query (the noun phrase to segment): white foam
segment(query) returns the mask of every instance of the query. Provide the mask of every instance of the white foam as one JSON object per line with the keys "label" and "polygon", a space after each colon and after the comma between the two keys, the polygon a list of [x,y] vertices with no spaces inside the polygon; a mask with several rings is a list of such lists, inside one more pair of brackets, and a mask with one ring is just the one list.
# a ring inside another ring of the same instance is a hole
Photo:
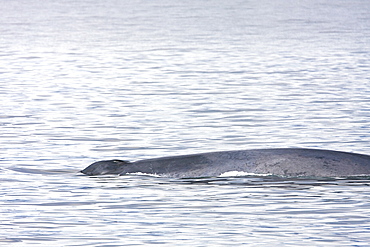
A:
{"label": "white foam", "polygon": [[136,172],[134,173],[127,173],[127,175],[131,175],[146,176],[157,177],[161,177],[161,176],[156,174],[152,174],[140,172]]}
{"label": "white foam", "polygon": [[269,176],[272,174],[262,174],[254,173],[239,171],[229,171],[227,172],[226,172],[220,175],[220,177],[231,177],[248,176]]}

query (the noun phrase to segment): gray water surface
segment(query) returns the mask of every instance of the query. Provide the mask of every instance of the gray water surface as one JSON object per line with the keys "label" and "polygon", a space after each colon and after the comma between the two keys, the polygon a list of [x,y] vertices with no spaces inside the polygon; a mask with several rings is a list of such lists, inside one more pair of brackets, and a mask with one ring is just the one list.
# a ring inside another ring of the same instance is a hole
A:
{"label": "gray water surface", "polygon": [[370,154],[370,70],[370,3],[362,0],[350,1],[315,0],[311,1],[218,1],[188,1],[50,0],[38,1],[13,0],[2,2],[0,9],[0,145],[0,182],[0,244],[8,246],[141,246],[225,246],[230,245],[265,246],[368,246],[370,241],[369,178],[324,178],[232,177],[185,179],[173,179],[141,175],[88,177],[77,172],[97,160],[118,158],[131,161],[148,158],[205,152],[259,148],[296,147],[328,149]]}

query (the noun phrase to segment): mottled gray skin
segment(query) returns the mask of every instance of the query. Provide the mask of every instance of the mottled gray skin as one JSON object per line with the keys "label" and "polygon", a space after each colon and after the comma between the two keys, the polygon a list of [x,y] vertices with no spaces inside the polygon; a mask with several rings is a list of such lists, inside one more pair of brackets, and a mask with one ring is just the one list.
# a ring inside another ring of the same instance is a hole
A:
{"label": "mottled gray skin", "polygon": [[118,174],[121,175],[140,172],[142,173],[159,175],[167,177],[185,178],[208,177],[216,177],[226,172],[235,171],[257,174],[267,174],[283,176],[332,177],[361,176],[370,175],[370,156],[366,155],[344,152],[326,150],[288,148],[284,149],[263,149],[232,151],[217,152],[178,156],[149,159],[133,162],[117,160],[111,160],[95,162],[80,172],[89,175]]}

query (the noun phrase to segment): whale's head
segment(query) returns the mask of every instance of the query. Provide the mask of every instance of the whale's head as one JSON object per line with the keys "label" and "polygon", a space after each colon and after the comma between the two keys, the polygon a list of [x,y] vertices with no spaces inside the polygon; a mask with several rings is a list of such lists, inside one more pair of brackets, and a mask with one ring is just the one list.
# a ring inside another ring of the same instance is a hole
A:
{"label": "whale's head", "polygon": [[109,160],[99,161],[92,164],[81,171],[83,173],[90,176],[94,175],[115,174],[119,174],[124,170],[127,165],[132,164],[128,161],[126,161],[114,159],[115,160]]}

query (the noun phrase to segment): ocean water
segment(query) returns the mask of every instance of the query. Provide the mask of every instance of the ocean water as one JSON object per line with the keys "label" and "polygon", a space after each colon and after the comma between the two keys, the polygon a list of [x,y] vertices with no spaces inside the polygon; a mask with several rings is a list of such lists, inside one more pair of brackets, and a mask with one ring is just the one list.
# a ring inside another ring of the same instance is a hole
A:
{"label": "ocean water", "polygon": [[78,172],[96,160],[116,158],[133,161],[148,158],[204,152],[258,148],[296,147],[328,149],[370,154],[370,2],[361,0],[349,1],[316,0],[288,1],[229,1],[213,0],[209,1],[87,0],[14,0],[2,2],[0,9],[0,172],[0,246],[193,246],[368,246],[370,241],[370,180],[366,178],[330,178],[314,179],[247,176],[189,179],[174,179],[143,175],[89,177]]}

